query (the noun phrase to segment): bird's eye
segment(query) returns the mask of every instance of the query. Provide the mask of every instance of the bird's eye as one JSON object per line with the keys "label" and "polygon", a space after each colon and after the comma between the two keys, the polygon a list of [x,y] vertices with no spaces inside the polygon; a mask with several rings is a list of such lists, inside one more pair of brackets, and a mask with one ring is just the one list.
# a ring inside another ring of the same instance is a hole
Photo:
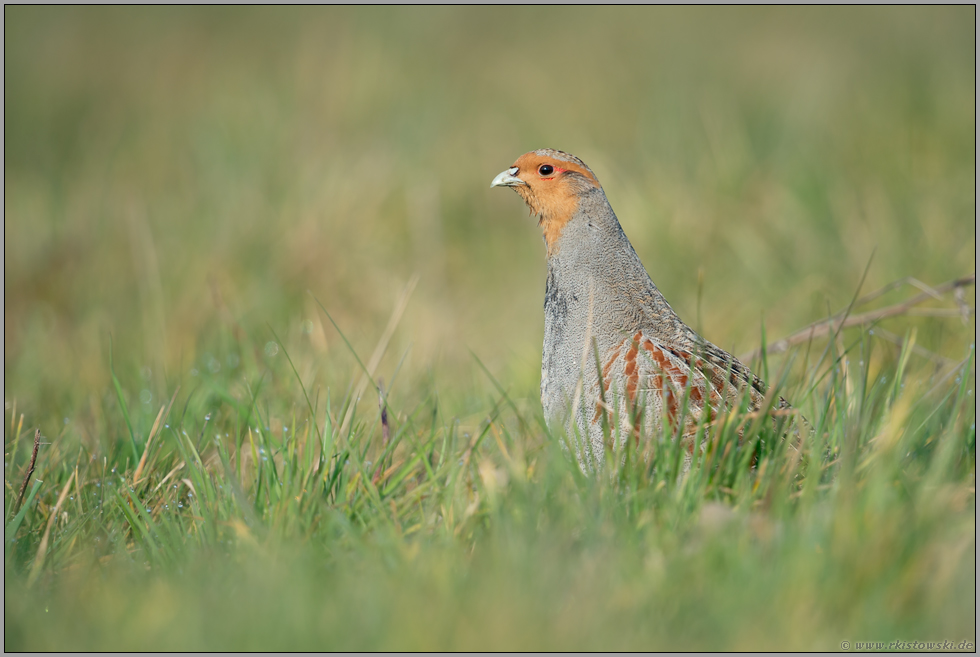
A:
{"label": "bird's eye", "polygon": [[541,176],[549,176],[554,172],[554,168],[551,165],[545,164],[539,167],[538,172]]}

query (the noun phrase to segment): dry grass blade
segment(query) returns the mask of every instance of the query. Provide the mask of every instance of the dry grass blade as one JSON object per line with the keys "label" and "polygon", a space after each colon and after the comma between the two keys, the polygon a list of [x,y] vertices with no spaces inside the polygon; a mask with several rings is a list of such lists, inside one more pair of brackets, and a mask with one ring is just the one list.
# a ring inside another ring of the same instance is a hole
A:
{"label": "dry grass blade", "polygon": [[[975,272],[932,288],[903,302],[859,314],[848,316],[842,313],[817,321],[787,337],[767,345],[764,353],[769,354],[783,353],[793,346],[835,333],[845,328],[865,325],[888,318],[903,315],[958,316],[963,314],[962,305],[958,311],[943,312],[943,309],[916,309],[917,306],[929,300],[934,300],[950,290],[958,290],[975,284]],[[858,300],[855,305],[866,303],[897,287],[915,279],[904,279],[892,283]],[[763,350],[757,349],[739,356],[741,361],[749,361],[761,357]]]}
{"label": "dry grass blade", "polygon": [[133,484],[138,483],[141,474],[145,466],[151,442],[158,429],[165,410],[166,410],[166,405],[161,405],[157,416],[152,426],[144,447],[143,453],[136,469],[133,475]]}
{"label": "dry grass blade", "polygon": [[353,414],[357,401],[362,395],[386,351],[389,342],[407,306],[409,300],[419,280],[419,274],[414,274],[407,284],[398,298],[387,326],[377,344],[373,353],[366,366],[367,371],[362,374],[355,389],[354,395],[342,422],[339,435],[345,435]]}
{"label": "dry grass blade", "polygon": [[67,496],[76,473],[73,471],[63,488],[54,507],[51,512],[33,564],[28,579],[28,586],[32,585],[36,579],[43,564],[47,549],[51,529],[58,517],[62,505]]}
{"label": "dry grass blade", "polygon": [[182,461],[172,469],[157,485],[153,490],[152,493],[156,493],[175,473],[185,466],[185,462]]}
{"label": "dry grass blade", "polygon": [[144,447],[143,453],[133,477],[133,481],[134,485],[140,482],[140,476],[145,466],[151,442],[158,431],[161,423],[165,417],[169,416],[169,412],[172,407],[180,388],[179,384],[174,392],[169,405],[162,405],[151,429]]}

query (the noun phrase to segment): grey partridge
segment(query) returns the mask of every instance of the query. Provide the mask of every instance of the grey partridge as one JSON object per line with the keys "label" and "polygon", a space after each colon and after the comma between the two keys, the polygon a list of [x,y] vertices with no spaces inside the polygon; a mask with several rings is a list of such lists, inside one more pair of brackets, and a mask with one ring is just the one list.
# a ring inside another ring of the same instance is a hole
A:
{"label": "grey partridge", "polygon": [[[699,425],[746,400],[750,409],[759,409],[767,392],[767,386],[735,357],[701,337],[678,317],[651,279],[631,245],[593,171],[578,158],[558,150],[542,149],[523,154],[512,166],[495,177],[490,186],[510,186],[522,197],[542,229],[547,250],[547,281],[544,305],[545,319],[540,398],[550,430],[565,430],[581,466],[588,471],[601,464],[607,447],[622,447],[627,439],[662,435],[666,427],[685,442],[687,467],[697,447],[694,443]],[[788,407],[781,398],[775,406]]]}

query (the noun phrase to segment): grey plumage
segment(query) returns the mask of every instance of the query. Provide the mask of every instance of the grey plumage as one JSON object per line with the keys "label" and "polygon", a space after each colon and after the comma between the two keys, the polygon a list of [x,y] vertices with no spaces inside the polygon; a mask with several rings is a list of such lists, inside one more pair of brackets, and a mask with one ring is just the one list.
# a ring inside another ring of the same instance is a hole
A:
{"label": "grey plumage", "polygon": [[[498,176],[494,184],[512,186],[539,217],[548,251],[548,273],[544,305],[545,321],[541,383],[541,398],[546,420],[553,430],[567,431],[582,467],[590,470],[602,461],[608,434],[619,441],[658,434],[665,424],[685,423],[682,435],[692,455],[697,425],[706,411],[713,416],[736,404],[741,394],[747,396],[750,408],[758,409],[767,391],[766,385],[733,356],[707,341],[683,323],[654,284],[631,245],[594,174],[579,158],[544,148],[521,156],[512,168]],[[688,412],[683,414],[678,402],[687,392]]]}

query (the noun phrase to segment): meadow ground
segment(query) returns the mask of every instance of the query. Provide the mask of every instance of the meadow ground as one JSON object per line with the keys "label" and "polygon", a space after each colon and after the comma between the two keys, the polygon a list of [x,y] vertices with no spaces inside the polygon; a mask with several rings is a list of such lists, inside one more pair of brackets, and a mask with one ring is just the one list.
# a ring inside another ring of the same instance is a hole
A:
{"label": "meadow ground", "polygon": [[[593,479],[581,476],[543,424],[538,396],[545,258],[537,230],[514,193],[489,189],[489,180],[526,150],[547,146],[575,153],[593,168],[648,271],[682,318],[719,345],[741,355],[850,306],[856,298],[908,277],[915,279],[852,306],[850,316],[884,309],[975,271],[975,8],[424,8],[4,8],[4,650],[332,650],[336,649],[821,650],[927,647],[976,645],[975,292],[971,284],[751,362],[813,425],[798,446],[739,411],[709,430],[707,448],[687,474],[670,437],[654,436]],[[36,468],[18,504],[38,428]]]}

